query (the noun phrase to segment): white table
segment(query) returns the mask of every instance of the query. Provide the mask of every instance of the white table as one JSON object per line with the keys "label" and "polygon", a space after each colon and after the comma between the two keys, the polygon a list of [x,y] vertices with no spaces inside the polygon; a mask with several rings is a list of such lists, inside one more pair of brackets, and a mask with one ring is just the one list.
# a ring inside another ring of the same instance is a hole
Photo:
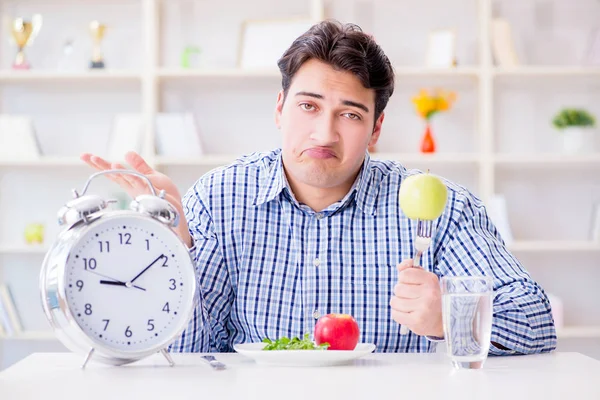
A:
{"label": "white table", "polygon": [[487,399],[600,399],[600,361],[575,353],[554,353],[541,355],[489,358],[483,370],[453,370],[444,354],[372,354],[345,366],[316,368],[262,367],[239,354],[216,354],[217,358],[229,365],[227,370],[215,371],[195,354],[173,354],[177,366],[169,367],[160,355],[123,367],[112,367],[91,363],[83,371],[80,367],[83,357],[68,353],[36,353],[0,373],[0,399],[89,399],[167,399],[171,400],[230,399],[279,399],[342,399],[346,400],[361,399],[437,399]]}

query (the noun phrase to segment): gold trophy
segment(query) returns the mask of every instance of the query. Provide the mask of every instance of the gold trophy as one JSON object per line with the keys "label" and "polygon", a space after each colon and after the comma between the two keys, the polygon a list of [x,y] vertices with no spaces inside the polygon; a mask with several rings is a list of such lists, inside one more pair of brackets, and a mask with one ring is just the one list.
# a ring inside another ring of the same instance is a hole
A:
{"label": "gold trophy", "polygon": [[13,65],[13,69],[29,69],[30,66],[25,57],[24,50],[25,46],[30,46],[41,28],[42,22],[42,16],[38,14],[35,14],[30,22],[25,20],[22,18],[15,18],[10,25],[12,37],[17,46],[18,50]]}
{"label": "gold trophy", "polygon": [[93,40],[93,51],[92,58],[90,62],[90,69],[101,69],[105,67],[104,61],[102,55],[100,44],[105,34],[106,26],[98,21],[92,21],[90,24],[90,32],[92,36]]}

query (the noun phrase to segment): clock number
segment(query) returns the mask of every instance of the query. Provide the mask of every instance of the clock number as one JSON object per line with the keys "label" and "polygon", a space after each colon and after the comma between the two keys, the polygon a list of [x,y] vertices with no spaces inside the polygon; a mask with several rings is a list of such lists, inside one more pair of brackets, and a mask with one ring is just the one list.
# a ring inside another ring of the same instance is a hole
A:
{"label": "clock number", "polygon": [[121,245],[126,244],[124,245],[129,245],[131,244],[130,240],[131,238],[131,234],[129,233],[124,233],[126,234],[119,233],[120,243]]}
{"label": "clock number", "polygon": [[96,260],[94,258],[90,258],[89,261],[87,258],[83,258],[84,264],[84,268],[85,270],[90,269],[92,270],[96,268],[97,264]]}
{"label": "clock number", "polygon": [[90,303],[86,303],[88,304],[85,304],[85,309],[84,313],[87,315],[91,315],[92,313],[92,305]]}
{"label": "clock number", "polygon": [[165,255],[163,258],[163,263],[162,267],[168,267],[167,263],[168,259],[167,255],[166,257]]}
{"label": "clock number", "polygon": [[109,319],[104,319],[101,321],[105,322],[105,326],[103,330],[106,331],[109,324],[110,319],[109,321]]}
{"label": "clock number", "polygon": [[100,252],[104,252],[102,251],[106,250],[106,252],[110,252],[110,248],[109,241],[101,241],[99,242],[98,242],[100,246]]}
{"label": "clock number", "polygon": [[130,337],[132,336],[132,331],[130,330],[130,326],[128,326],[125,331],[125,336],[129,338]]}
{"label": "clock number", "polygon": [[84,285],[84,282],[82,280],[78,280],[77,282],[76,280],[76,285],[79,289],[79,291],[81,291]]}
{"label": "clock number", "polygon": [[149,331],[153,331],[155,327],[153,323],[154,321],[153,319],[149,319],[148,322],[147,326],[148,324],[147,330]]}
{"label": "clock number", "polygon": [[150,242],[147,238],[145,241],[146,241],[146,247],[149,252],[150,249]]}
{"label": "clock number", "polygon": [[163,311],[168,312],[166,313],[170,313],[169,305],[168,301],[164,306],[162,310]]}
{"label": "clock number", "polygon": [[171,286],[168,288],[171,290],[175,290],[176,288],[176,281],[177,280],[173,279],[168,280],[171,282]]}

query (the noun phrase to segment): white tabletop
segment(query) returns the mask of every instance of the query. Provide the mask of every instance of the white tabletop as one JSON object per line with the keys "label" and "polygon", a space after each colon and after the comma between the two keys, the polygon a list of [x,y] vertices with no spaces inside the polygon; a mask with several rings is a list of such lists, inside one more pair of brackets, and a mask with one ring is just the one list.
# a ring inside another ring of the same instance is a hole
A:
{"label": "white tabletop", "polygon": [[279,399],[342,399],[346,400],[359,399],[432,399],[441,400],[462,399],[600,399],[600,361],[575,353],[555,353],[540,355],[489,358],[483,370],[453,370],[444,354],[372,354],[345,366],[316,368],[262,367],[238,354],[215,354],[218,359],[228,365],[228,369],[223,371],[212,370],[197,354],[173,354],[177,366],[169,367],[160,355],[123,367],[112,367],[90,362],[84,371],[80,367],[83,357],[68,353],[38,353],[30,356],[0,373],[0,399],[83,399],[87,400],[130,399],[217,399]]}

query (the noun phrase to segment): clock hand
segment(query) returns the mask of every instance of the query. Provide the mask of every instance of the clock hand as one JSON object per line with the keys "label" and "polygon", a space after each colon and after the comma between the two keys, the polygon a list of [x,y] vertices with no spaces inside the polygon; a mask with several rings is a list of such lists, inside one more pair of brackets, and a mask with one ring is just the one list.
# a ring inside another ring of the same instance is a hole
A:
{"label": "clock hand", "polygon": [[86,271],[102,277],[105,278],[109,279],[114,282],[118,282],[122,283],[123,286],[132,287],[145,291],[145,289],[140,287],[136,285],[131,285],[127,286],[125,282],[122,282],[116,279],[103,274],[92,270],[91,269],[87,269]]}
{"label": "clock hand", "polygon": [[119,286],[126,286],[125,282],[116,281],[100,280],[99,283],[102,284],[112,285]]}
{"label": "clock hand", "polygon": [[127,285],[127,283],[119,281],[112,281],[104,280],[100,280],[99,283],[102,284],[119,286],[132,287],[139,289],[143,291],[145,291],[147,290],[143,288],[136,285]]}
{"label": "clock hand", "polygon": [[130,284],[132,283],[137,279],[151,267],[159,260],[164,257],[167,257],[163,254],[162,254],[159,256],[146,267],[132,279],[128,282],[126,282]]}

